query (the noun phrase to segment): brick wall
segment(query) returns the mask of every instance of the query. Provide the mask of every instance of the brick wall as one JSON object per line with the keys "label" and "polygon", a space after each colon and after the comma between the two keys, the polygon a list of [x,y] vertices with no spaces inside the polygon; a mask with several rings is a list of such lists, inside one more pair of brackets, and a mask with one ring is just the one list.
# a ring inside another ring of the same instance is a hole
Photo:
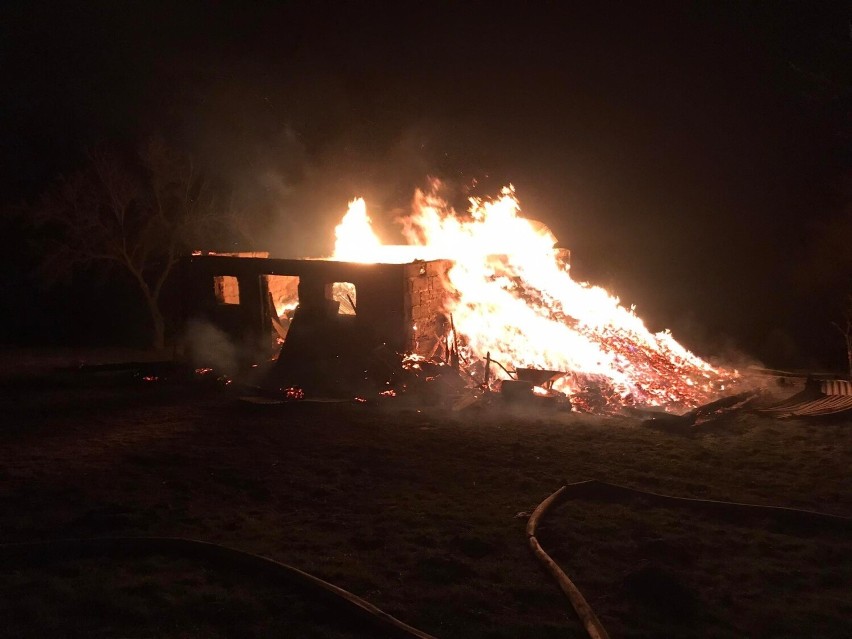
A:
{"label": "brick wall", "polygon": [[443,352],[440,343],[447,332],[447,318],[444,311],[449,294],[446,287],[446,274],[453,262],[447,260],[436,260],[427,262],[420,261],[405,265],[404,315],[407,326],[407,351],[428,357],[435,355],[440,356]]}

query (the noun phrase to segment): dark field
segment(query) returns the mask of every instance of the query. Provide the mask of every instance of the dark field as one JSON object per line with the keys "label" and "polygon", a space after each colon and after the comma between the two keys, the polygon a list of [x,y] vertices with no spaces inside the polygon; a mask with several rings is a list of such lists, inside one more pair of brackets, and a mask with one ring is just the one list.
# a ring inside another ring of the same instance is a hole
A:
{"label": "dark field", "polygon": [[[687,435],[653,430],[634,419],[423,410],[338,404],[245,405],[213,385],[151,383],[114,376],[68,377],[5,383],[0,449],[0,542],[107,536],[169,536],[205,540],[274,558],[339,585],[412,625],[441,638],[585,636],[566,599],[528,551],[524,530],[527,513],[562,484],[593,478],[672,495],[796,507],[852,517],[852,419],[815,422],[773,420],[743,413],[700,426]],[[852,635],[852,536],[850,529],[790,528],[764,516],[735,520],[632,503],[569,500],[546,515],[539,534],[543,546],[575,581],[614,637],[847,637]],[[122,559],[73,558],[48,564],[0,566],[0,634],[11,637],[247,637],[256,636],[335,637],[376,636],[351,624],[331,606],[261,576],[192,559],[155,555]]]}

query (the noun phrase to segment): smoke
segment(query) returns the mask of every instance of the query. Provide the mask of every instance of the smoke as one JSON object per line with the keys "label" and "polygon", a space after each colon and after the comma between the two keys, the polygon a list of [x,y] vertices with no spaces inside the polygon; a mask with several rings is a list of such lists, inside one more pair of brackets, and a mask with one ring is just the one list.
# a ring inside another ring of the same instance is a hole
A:
{"label": "smoke", "polygon": [[191,319],[187,324],[185,338],[185,342],[187,346],[187,356],[192,364],[196,367],[207,367],[215,369],[218,373],[229,374],[236,373],[238,366],[238,350],[225,332],[205,320],[197,319]]}
{"label": "smoke", "polygon": [[[315,257],[327,255],[332,251],[333,230],[353,197],[365,197],[378,231],[384,242],[397,243],[401,240],[393,220],[409,210],[412,194],[431,175],[448,184],[467,184],[492,172],[494,161],[484,156],[486,145],[465,141],[464,128],[441,116],[400,118],[392,104],[370,104],[356,98],[334,73],[305,82],[296,74],[258,77],[234,62],[220,70],[224,79],[201,78],[190,84],[176,83],[175,90],[187,95],[178,136],[210,174],[231,191],[234,217],[239,218],[239,230],[228,247],[204,247],[214,250],[268,250],[273,257]],[[501,186],[507,182],[502,175],[494,176]]]}
{"label": "smoke", "polygon": [[246,191],[256,193],[254,206],[246,207],[251,210],[265,209],[268,223],[260,236],[266,244],[262,248],[279,257],[313,257],[329,255],[333,248],[334,228],[346,212],[348,202],[357,197],[365,197],[377,232],[385,243],[401,243],[402,237],[394,220],[401,215],[409,213],[412,194],[423,184],[428,175],[441,175],[439,163],[432,160],[431,134],[426,128],[411,127],[400,132],[381,149],[362,150],[363,142],[351,134],[343,135],[320,150],[305,155],[298,176],[285,175],[271,167],[267,172],[248,178]]}

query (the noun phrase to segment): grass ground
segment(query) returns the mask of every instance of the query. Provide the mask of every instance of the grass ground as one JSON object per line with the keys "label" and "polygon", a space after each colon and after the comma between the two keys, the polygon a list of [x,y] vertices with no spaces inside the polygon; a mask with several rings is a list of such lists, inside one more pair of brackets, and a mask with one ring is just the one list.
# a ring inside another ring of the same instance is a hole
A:
{"label": "grass ground", "polygon": [[[592,478],[674,495],[800,507],[852,517],[852,421],[779,421],[741,413],[682,434],[650,429],[633,419],[469,411],[464,413],[312,403],[267,407],[244,405],[216,388],[89,377],[6,382],[0,433],[0,542],[69,537],[136,535],[192,537],[262,554],[305,570],[351,591],[410,624],[442,638],[584,636],[564,597],[527,551],[524,514],[562,484]],[[586,595],[614,636],[804,636],[850,636],[850,532],[778,530],[771,521],[733,522],[636,505],[570,501],[546,516],[539,538]],[[0,614],[4,636],[347,636],[348,630],[332,623],[335,614],[249,574],[227,574],[202,564],[154,557],[116,562],[70,560],[53,566],[0,568]]]}

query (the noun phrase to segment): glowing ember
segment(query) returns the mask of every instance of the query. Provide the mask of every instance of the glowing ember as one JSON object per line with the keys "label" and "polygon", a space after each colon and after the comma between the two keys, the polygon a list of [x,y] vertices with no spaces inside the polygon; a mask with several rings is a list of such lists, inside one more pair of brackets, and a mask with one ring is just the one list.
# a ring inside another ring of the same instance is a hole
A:
{"label": "glowing ember", "polygon": [[287,387],[280,390],[286,400],[291,400],[296,401],[304,399],[305,394],[302,388],[298,387]]}
{"label": "glowing ember", "polygon": [[[447,288],[454,293],[444,311],[452,316],[459,340],[463,368],[472,375],[482,374],[485,355],[509,369],[532,368],[571,372],[553,383],[552,389],[569,394],[576,407],[602,411],[627,404],[691,407],[713,399],[738,377],[738,372],[712,366],[682,347],[668,331],[652,334],[639,317],[605,289],[571,279],[568,266],[561,261],[554,235],[542,224],[520,216],[520,206],[512,187],[506,187],[495,200],[471,198],[468,214],[459,215],[436,195],[417,191],[412,215],[400,221],[408,246],[384,246],[373,231],[363,198],[354,200],[336,231],[335,259],[362,262],[406,263],[418,259],[450,259],[455,263],[448,273]],[[493,379],[508,378],[508,374],[496,365],[491,372]]]}

